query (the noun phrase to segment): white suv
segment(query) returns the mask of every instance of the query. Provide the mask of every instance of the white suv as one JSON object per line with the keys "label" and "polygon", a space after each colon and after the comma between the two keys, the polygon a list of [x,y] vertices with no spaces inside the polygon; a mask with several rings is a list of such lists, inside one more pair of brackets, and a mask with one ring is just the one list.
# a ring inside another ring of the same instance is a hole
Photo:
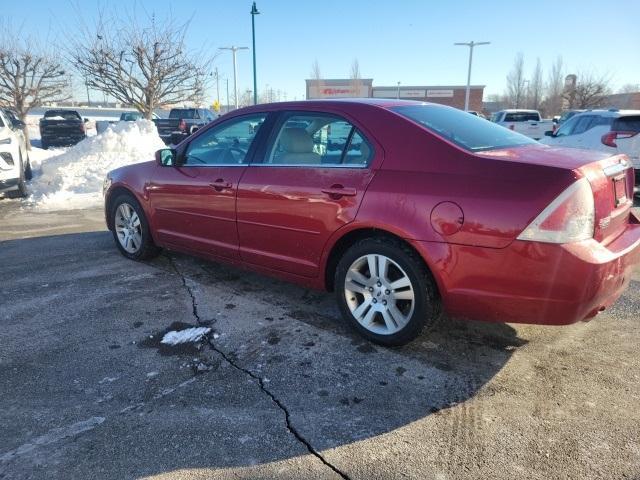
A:
{"label": "white suv", "polygon": [[628,155],[634,166],[637,186],[640,182],[640,110],[615,110],[592,110],[577,114],[561,125],[559,129],[542,139],[541,143],[549,145],[603,151],[609,153],[623,153]]}
{"label": "white suv", "polygon": [[27,193],[25,181],[31,179],[31,171],[25,137],[22,131],[24,124],[13,115],[11,111],[0,109],[0,193],[18,194],[20,196],[26,196]]}

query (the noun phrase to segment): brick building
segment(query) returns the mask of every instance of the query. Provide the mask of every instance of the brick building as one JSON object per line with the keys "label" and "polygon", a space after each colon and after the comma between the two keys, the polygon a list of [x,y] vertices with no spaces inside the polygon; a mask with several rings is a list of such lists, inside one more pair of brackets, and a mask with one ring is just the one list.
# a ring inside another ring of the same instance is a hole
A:
{"label": "brick building", "polygon": [[[464,109],[466,86],[373,86],[373,79],[362,79],[355,81],[348,79],[306,79],[306,99],[333,98],[366,97],[381,98],[396,98],[437,103]],[[483,99],[484,85],[471,85],[470,93],[469,109],[481,112],[483,107]]]}

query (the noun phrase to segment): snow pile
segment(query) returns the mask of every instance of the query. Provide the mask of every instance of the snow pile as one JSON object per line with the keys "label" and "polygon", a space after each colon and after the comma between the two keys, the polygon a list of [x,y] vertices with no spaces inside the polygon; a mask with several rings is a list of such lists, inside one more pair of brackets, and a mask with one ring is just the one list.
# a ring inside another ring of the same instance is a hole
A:
{"label": "snow pile", "polygon": [[176,345],[184,343],[191,343],[200,341],[202,337],[208,334],[211,330],[211,328],[205,327],[196,327],[192,328],[188,328],[184,330],[176,331],[170,331],[166,333],[161,341],[162,344],[172,345]]}
{"label": "snow pile", "polygon": [[165,147],[159,137],[154,123],[147,120],[139,120],[135,122],[119,122],[111,126],[102,134],[87,138],[76,145],[61,153],[48,158],[43,158],[40,168],[31,184],[31,200],[39,208],[50,210],[75,209],[102,205],[102,185],[107,172],[116,168],[153,159],[155,151]]}

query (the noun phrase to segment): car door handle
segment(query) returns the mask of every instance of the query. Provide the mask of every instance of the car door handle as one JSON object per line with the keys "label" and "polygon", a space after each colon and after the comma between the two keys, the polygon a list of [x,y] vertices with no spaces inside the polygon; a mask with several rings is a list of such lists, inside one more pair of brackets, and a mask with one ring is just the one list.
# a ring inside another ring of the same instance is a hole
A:
{"label": "car door handle", "polygon": [[356,189],[352,188],[346,188],[341,185],[333,185],[332,187],[323,189],[321,191],[326,194],[333,198],[339,198],[343,196],[355,196],[357,193]]}
{"label": "car door handle", "polygon": [[222,179],[217,179],[217,180],[209,184],[210,186],[211,187],[218,191],[221,191],[227,189],[231,189],[233,185],[229,182],[227,182]]}

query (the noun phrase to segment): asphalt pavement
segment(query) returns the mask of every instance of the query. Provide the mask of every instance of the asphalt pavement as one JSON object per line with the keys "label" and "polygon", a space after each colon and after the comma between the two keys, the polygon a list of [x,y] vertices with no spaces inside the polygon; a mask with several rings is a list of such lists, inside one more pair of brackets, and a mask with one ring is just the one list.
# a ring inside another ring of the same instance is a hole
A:
{"label": "asphalt pavement", "polygon": [[[548,479],[640,478],[640,357],[637,350],[640,331],[640,276],[636,273],[628,291],[616,305],[592,321],[561,328],[467,322],[446,318],[438,329],[403,348],[387,349],[365,342],[341,322],[332,294],[312,290],[169,251],[147,264],[129,261],[119,254],[98,210],[41,213],[14,200],[0,203],[0,479],[91,478],[293,478]],[[207,338],[194,346],[165,347],[159,342],[166,331],[200,325],[212,328]]]}

